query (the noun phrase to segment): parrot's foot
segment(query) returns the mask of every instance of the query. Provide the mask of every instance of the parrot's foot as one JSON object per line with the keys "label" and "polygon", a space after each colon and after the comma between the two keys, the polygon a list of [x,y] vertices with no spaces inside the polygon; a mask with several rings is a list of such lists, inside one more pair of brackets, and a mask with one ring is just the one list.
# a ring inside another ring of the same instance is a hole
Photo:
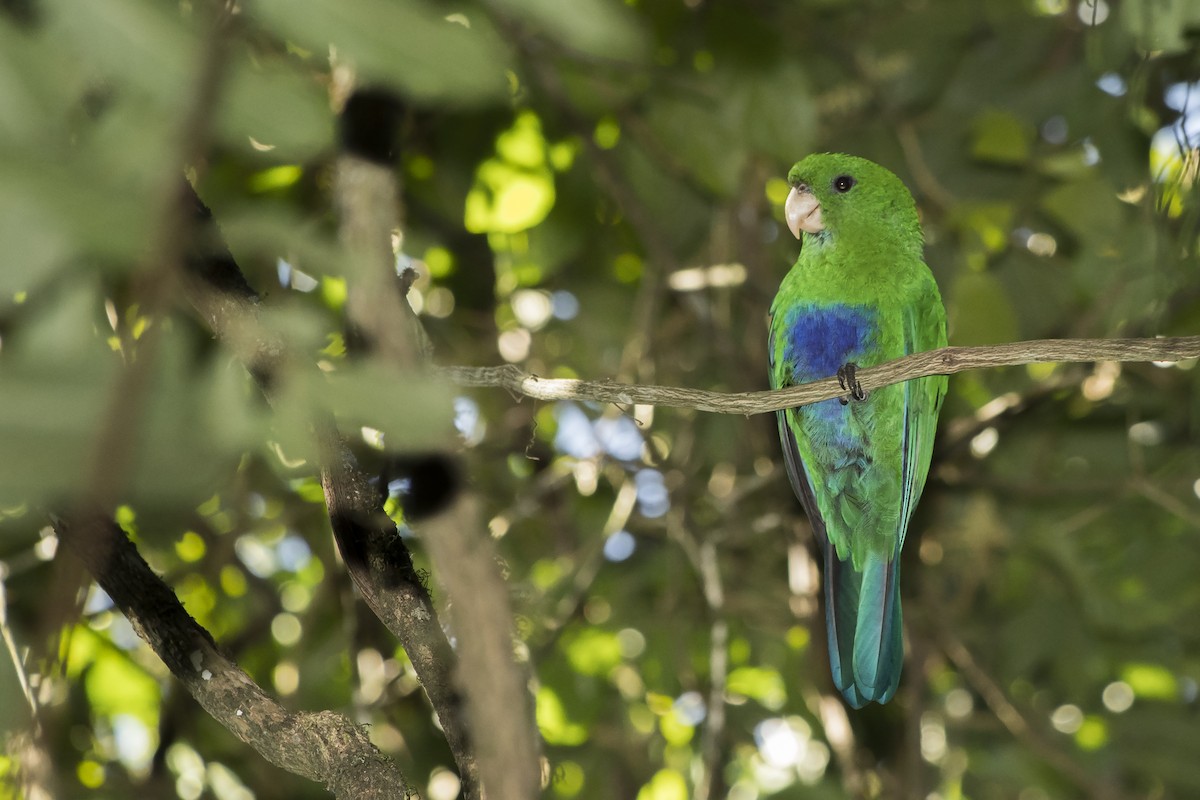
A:
{"label": "parrot's foot", "polygon": [[[866,400],[867,394],[856,378],[857,365],[849,361],[837,370],[837,378],[841,387],[849,392],[849,397],[854,400],[861,401]],[[849,401],[845,396],[838,399],[842,405],[847,405]]]}

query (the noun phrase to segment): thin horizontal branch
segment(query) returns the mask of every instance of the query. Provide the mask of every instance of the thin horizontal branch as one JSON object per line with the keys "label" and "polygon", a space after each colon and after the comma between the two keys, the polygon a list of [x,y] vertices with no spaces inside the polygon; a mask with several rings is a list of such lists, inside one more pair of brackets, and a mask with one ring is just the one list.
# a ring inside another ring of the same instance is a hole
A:
{"label": "thin horizontal branch", "polygon": [[[526,372],[514,365],[495,367],[444,367],[440,372],[458,385],[470,387],[502,387],[518,394],[541,400],[575,400],[688,408],[706,412],[749,415],[776,411],[839,397],[846,393],[835,378],[827,378],[780,390],[730,393],[650,385],[633,385],[573,379],[545,379]],[[914,354],[857,371],[857,380],[868,391],[919,377],[954,374],[968,370],[1051,362],[1068,363],[1106,361],[1137,362],[1171,362],[1200,357],[1200,336],[1171,338],[1034,340],[976,347],[950,347]]]}

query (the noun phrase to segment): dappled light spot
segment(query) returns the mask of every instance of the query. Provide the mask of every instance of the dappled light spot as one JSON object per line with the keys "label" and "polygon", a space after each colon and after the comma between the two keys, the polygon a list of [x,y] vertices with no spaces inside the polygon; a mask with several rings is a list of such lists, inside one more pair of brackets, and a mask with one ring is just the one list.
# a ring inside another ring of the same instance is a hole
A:
{"label": "dappled light spot", "polygon": [[617,632],[617,639],[622,657],[629,660],[638,658],[645,652],[647,641],[643,633],[635,628],[624,628]]}
{"label": "dappled light spot", "polygon": [[1109,398],[1114,390],[1122,368],[1118,362],[1098,362],[1093,368],[1093,373],[1084,380],[1081,389],[1083,396],[1089,401],[1098,402]]}
{"label": "dappled light spot", "polygon": [[635,482],[637,489],[637,500],[640,513],[644,516],[650,518],[662,517],[670,508],[669,493],[665,485],[663,474],[656,469],[642,469],[635,474]]}
{"label": "dappled light spot", "polygon": [[1068,10],[1069,6],[1068,0],[1034,0],[1033,7],[1037,13],[1045,15],[1059,15],[1064,13]]}
{"label": "dappled light spot", "polygon": [[553,314],[553,302],[549,293],[543,291],[526,289],[519,289],[511,296],[510,301],[514,314],[518,322],[526,328],[535,331],[540,330],[549,321]]}
{"label": "dappled light spot", "polygon": [[486,425],[482,418],[478,404],[470,397],[460,395],[454,398],[453,404],[454,410],[454,427],[468,446],[473,446],[481,442],[486,432]]}
{"label": "dappled light spot", "polygon": [[528,330],[520,328],[500,332],[497,341],[497,348],[502,358],[506,361],[513,363],[522,361],[528,357],[532,343],[532,337]]}
{"label": "dappled light spot", "polygon": [[1118,73],[1112,72],[1106,72],[1099,77],[1096,82],[1096,86],[1109,95],[1113,97],[1121,97],[1127,92],[1127,85],[1124,79]]}
{"label": "dappled light spot", "polygon": [[272,673],[272,680],[277,692],[282,695],[290,695],[296,692],[299,687],[300,679],[299,671],[296,665],[290,661],[279,661]]}
{"label": "dappled light spot", "polygon": [[710,288],[721,288],[738,286],[746,282],[746,268],[737,262],[729,264],[720,264],[704,267],[693,267],[674,271],[668,278],[668,284],[673,290],[683,292],[697,291]]}
{"label": "dappled light spot", "polygon": [[433,770],[428,781],[426,793],[429,800],[454,800],[459,794],[461,787],[461,781],[455,773],[439,766]]}
{"label": "dappled light spot", "polygon": [[962,688],[955,688],[948,691],[943,702],[947,714],[951,719],[960,720],[968,718],[974,709],[974,699],[970,692]]}
{"label": "dappled light spot", "polygon": [[1051,725],[1058,731],[1065,734],[1073,734],[1079,730],[1083,723],[1084,717],[1080,708],[1073,704],[1064,704],[1055,709],[1050,716]]}
{"label": "dappled light spot", "polygon": [[622,415],[610,417],[599,417],[593,424],[596,439],[605,452],[613,458],[620,461],[636,461],[640,456],[643,445],[643,439],[636,423],[629,417]]}
{"label": "dappled light spot", "polygon": [[627,530],[619,530],[606,538],[603,548],[603,553],[606,560],[617,563],[627,560],[634,552],[636,548],[636,540]]}
{"label": "dappled light spot", "polygon": [[989,426],[971,439],[970,445],[970,449],[973,456],[978,459],[983,459],[992,452],[998,443],[999,437],[999,433],[997,428]]}
{"label": "dappled light spot", "polygon": [[279,541],[276,547],[277,560],[281,568],[290,572],[300,571],[309,561],[311,557],[311,551],[306,541],[301,537],[293,533],[289,533]]}
{"label": "dappled light spot", "polygon": [[1110,9],[1106,0],[1082,0],[1077,6],[1076,10],[1079,18],[1084,24],[1091,26],[1097,26],[1105,22],[1108,18],[1110,13]]}
{"label": "dappled light spot", "polygon": [[278,569],[278,561],[274,549],[266,545],[256,536],[252,534],[244,534],[237,539],[234,546],[235,552],[239,559],[248,570],[257,577],[262,578],[271,577]]}
{"label": "dappled light spot", "polygon": [[446,287],[436,286],[426,290],[423,294],[424,299],[423,308],[423,313],[434,318],[447,318],[453,313],[455,306],[455,298],[453,292]]}
{"label": "dappled light spot", "polygon": [[1052,257],[1057,251],[1057,241],[1052,235],[1042,232],[1033,232],[1028,237],[1024,243],[1026,247],[1032,254],[1043,257]]}
{"label": "dappled light spot", "polygon": [[1129,426],[1128,433],[1130,441],[1139,445],[1149,447],[1158,445],[1163,442],[1165,434],[1161,424],[1154,421],[1141,421]]}
{"label": "dappled light spot", "polygon": [[301,621],[293,614],[285,612],[276,615],[272,620],[271,625],[272,636],[279,644],[286,647],[296,644],[300,639],[303,631]]}
{"label": "dappled light spot", "polygon": [[755,774],[761,787],[770,792],[778,791],[795,782],[797,778],[807,784],[814,783],[823,776],[830,757],[828,746],[814,738],[811,726],[799,716],[765,718],[755,726],[754,736],[763,769],[757,769]]}
{"label": "dappled light spot", "polygon": [[927,712],[921,715],[920,730],[920,741],[921,755],[926,761],[936,764],[942,761],[947,752],[947,736],[943,719],[938,713]]}
{"label": "dappled light spot", "polygon": [[570,292],[565,290],[560,290],[552,293],[551,297],[552,305],[552,313],[555,318],[564,321],[568,321],[573,319],[578,315],[580,308],[580,304],[576,296]]}
{"label": "dappled light spot", "polygon": [[566,402],[561,402],[555,405],[555,417],[557,428],[554,440],[554,447],[564,454],[579,459],[589,459],[599,454],[601,447],[589,419],[577,404]]}
{"label": "dappled light spot", "polygon": [[707,708],[703,697],[699,692],[690,691],[682,694],[675,701],[673,708],[674,712],[684,724],[695,726],[700,724],[707,715]]}
{"label": "dappled light spot", "polygon": [[1124,681],[1114,681],[1106,686],[1102,693],[1102,702],[1107,709],[1114,713],[1123,713],[1132,707],[1135,697],[1132,687]]}
{"label": "dappled light spot", "polygon": [[1040,132],[1043,139],[1048,143],[1056,145],[1064,144],[1068,140],[1069,128],[1066,118],[1059,114],[1050,117],[1041,125]]}

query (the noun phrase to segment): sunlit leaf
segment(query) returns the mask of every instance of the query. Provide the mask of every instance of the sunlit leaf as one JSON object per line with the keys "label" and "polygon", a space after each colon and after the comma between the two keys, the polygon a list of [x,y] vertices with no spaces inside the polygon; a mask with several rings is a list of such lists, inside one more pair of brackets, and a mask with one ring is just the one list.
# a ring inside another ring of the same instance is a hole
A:
{"label": "sunlit leaf", "polygon": [[582,630],[563,644],[568,659],[577,672],[588,675],[605,675],[621,662],[621,645],[615,633],[593,628]]}
{"label": "sunlit leaf", "polygon": [[1000,110],[990,109],[979,115],[974,123],[971,151],[972,155],[980,160],[1006,164],[1019,164],[1029,160],[1034,134],[1032,128],[1010,113]]}
{"label": "sunlit leaf", "polygon": [[565,707],[558,695],[545,684],[538,688],[536,698],[536,709],[537,723],[542,736],[548,744],[571,746],[580,745],[589,739],[587,727],[570,721]]}
{"label": "sunlit leaf", "polygon": [[1166,700],[1174,700],[1178,695],[1178,685],[1175,676],[1167,669],[1159,665],[1146,663],[1136,663],[1126,665],[1122,672],[1122,678],[1133,690],[1136,696],[1147,699]]}
{"label": "sunlit leaf", "polygon": [[687,784],[682,774],[672,769],[663,769],[654,774],[651,780],[640,789],[637,795],[637,800],[685,800],[688,796]]}

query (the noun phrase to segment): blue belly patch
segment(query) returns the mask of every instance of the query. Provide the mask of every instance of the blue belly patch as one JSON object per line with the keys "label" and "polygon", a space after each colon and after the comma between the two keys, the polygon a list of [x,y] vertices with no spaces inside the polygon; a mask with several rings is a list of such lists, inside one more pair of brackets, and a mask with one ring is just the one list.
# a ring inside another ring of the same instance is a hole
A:
{"label": "blue belly patch", "polygon": [[[785,318],[783,358],[792,370],[792,381],[797,384],[833,376],[841,366],[849,362],[861,362],[876,329],[876,314],[865,306],[839,305],[801,306],[790,311]],[[811,451],[824,453],[825,469],[839,469],[854,463],[864,464],[861,434],[853,422],[854,408],[833,399],[799,407],[795,412],[810,441]]]}
{"label": "blue belly patch", "polygon": [[784,360],[792,365],[795,382],[800,383],[834,375],[839,367],[860,357],[875,326],[875,313],[861,306],[829,305],[825,306],[803,306],[790,311],[785,321],[785,337]]}

